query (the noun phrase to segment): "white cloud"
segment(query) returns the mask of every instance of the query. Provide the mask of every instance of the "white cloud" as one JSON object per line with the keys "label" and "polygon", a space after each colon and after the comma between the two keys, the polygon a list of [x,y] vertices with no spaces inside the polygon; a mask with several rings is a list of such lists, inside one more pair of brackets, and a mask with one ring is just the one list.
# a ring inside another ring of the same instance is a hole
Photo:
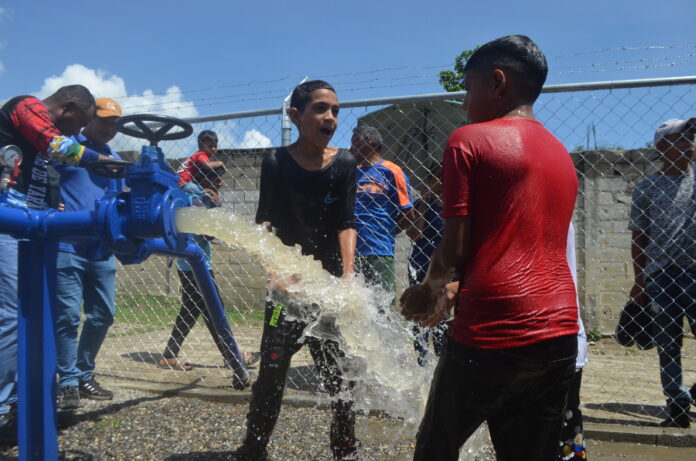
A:
{"label": "white cloud", "polygon": [[9,19],[9,12],[6,8],[0,7],[0,20],[7,19]]}
{"label": "white cloud", "polygon": [[129,95],[127,91],[125,81],[117,75],[109,75],[106,71],[91,69],[80,64],[72,64],[67,66],[63,73],[57,76],[52,76],[46,79],[40,91],[35,94],[41,98],[48,96],[64,85],[81,84],[87,87],[95,97],[112,97],[121,104],[124,114],[141,113],[150,113],[184,118],[197,116],[198,112],[193,102],[184,100],[181,90],[175,85],[168,88],[165,93],[156,93],[151,90],[147,90],[140,94]]}
{"label": "white cloud", "polygon": [[255,129],[250,129],[245,132],[242,139],[241,143],[239,144],[239,148],[247,149],[252,148],[262,148],[271,147],[272,145],[271,139],[265,135],[261,132]]}
{"label": "white cloud", "polygon": [[[40,98],[44,98],[63,86],[73,84],[81,84],[88,88],[96,98],[103,97],[110,97],[116,100],[121,104],[124,115],[139,113],[166,115],[181,118],[193,117],[197,116],[198,112],[193,102],[183,99],[183,94],[177,85],[170,86],[164,93],[156,93],[149,89],[140,94],[128,94],[124,79],[117,75],[111,74],[105,71],[92,69],[80,64],[71,64],[66,67],[62,74],[46,78],[40,91],[34,93]],[[109,143],[115,151],[139,150],[147,141],[119,134]],[[174,157],[190,155],[193,151],[189,152],[191,141],[196,136],[192,136],[184,140],[164,143],[162,147],[168,157]]]}
{"label": "white cloud", "polygon": [[2,61],[0,59],[0,73],[3,73],[5,71],[5,67]]}

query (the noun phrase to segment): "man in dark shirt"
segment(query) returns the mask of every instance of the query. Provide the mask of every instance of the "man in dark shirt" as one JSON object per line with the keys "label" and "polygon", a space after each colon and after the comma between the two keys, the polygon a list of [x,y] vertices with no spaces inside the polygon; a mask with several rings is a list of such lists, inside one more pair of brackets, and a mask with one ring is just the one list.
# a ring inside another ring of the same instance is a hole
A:
{"label": "man in dark shirt", "polygon": [[[68,136],[76,135],[95,115],[95,101],[88,89],[80,85],[70,85],[59,89],[52,95],[41,101],[31,96],[20,96],[10,99],[0,109],[0,147],[13,144],[21,149],[23,156],[19,177],[11,193],[14,205],[35,209],[44,209],[58,206],[59,186],[58,181],[51,181],[50,160],[72,165],[100,158],[99,154],[82,146]],[[17,399],[16,377],[17,369],[17,241],[9,236],[0,233],[0,251],[4,258],[0,268],[0,355],[0,441],[10,443],[16,442],[16,427],[13,412]]]}
{"label": "man in dark shirt", "polygon": [[[290,146],[272,151],[263,159],[259,205],[256,217],[257,224],[269,224],[283,243],[290,246],[301,245],[303,254],[314,256],[328,272],[336,276],[352,276],[356,240],[353,213],[356,183],[356,161],[349,151],[327,146],[338,125],[338,104],[335,91],[327,82],[309,81],[298,86],[292,93],[289,114],[299,133],[299,139]],[[236,453],[237,460],[262,460],[267,458],[266,448],[278,415],[291,358],[303,345],[307,344],[327,390],[333,398],[352,384],[343,382],[336,359],[344,355],[335,341],[310,338],[301,339],[307,323],[285,319],[284,305],[270,300],[266,306],[261,348],[262,359],[258,378],[253,387],[247,422],[247,437]],[[351,402],[338,398],[331,403],[334,414],[330,435],[332,452],[335,459],[347,459],[355,454],[358,444],[354,434],[355,415]],[[278,293],[271,293],[270,299],[278,298]]]}

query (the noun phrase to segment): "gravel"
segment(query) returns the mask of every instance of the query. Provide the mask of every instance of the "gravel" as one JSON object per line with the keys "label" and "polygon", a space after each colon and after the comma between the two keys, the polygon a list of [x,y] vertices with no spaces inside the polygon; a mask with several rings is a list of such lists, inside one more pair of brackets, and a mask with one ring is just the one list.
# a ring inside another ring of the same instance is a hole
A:
{"label": "gravel", "polygon": [[[83,407],[73,412],[59,413],[59,449],[66,460],[213,460],[234,459],[230,454],[242,441],[245,431],[245,416],[248,407],[247,403],[232,404],[198,399],[149,393],[145,391],[115,388],[115,400],[104,402],[83,400]],[[284,404],[269,447],[270,458],[277,461],[331,460],[328,433],[332,413],[321,408],[298,408]],[[358,416],[357,431],[363,444],[361,460],[407,460],[412,458],[414,446],[413,429],[407,429],[398,421],[384,417]],[[17,448],[0,450],[0,459],[14,459],[17,455]]]}

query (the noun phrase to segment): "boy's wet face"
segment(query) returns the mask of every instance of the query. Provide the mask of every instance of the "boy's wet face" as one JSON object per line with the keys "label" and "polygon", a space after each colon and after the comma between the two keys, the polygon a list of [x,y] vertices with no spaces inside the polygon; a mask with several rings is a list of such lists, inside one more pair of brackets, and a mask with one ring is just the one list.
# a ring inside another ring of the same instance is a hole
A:
{"label": "boy's wet face", "polygon": [[300,133],[300,136],[313,143],[319,145],[327,146],[337,128],[338,120],[339,107],[336,93],[327,89],[319,89],[312,92],[311,99],[306,105],[303,111],[295,111],[292,118]]}

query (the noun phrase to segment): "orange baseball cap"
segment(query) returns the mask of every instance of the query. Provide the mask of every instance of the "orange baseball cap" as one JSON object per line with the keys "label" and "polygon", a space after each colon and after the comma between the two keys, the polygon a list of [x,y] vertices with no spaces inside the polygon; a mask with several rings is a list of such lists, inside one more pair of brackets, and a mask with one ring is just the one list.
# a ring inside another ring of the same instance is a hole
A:
{"label": "orange baseball cap", "polygon": [[96,116],[103,118],[115,116],[115,117],[119,117],[122,115],[121,106],[114,100],[110,98],[99,98],[95,100],[96,110]]}

